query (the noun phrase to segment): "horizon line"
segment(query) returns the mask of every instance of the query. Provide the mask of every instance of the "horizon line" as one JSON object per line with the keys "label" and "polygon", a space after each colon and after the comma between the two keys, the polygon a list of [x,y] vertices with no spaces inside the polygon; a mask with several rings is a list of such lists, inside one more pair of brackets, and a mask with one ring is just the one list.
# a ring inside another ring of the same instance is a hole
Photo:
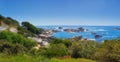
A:
{"label": "horizon line", "polygon": [[120,25],[34,25],[37,26],[120,26]]}

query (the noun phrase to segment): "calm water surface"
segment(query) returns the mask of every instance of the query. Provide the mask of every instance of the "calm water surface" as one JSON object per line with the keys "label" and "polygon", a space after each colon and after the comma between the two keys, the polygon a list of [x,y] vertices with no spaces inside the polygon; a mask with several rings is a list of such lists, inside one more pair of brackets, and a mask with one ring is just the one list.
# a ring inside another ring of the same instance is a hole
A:
{"label": "calm water surface", "polygon": [[[38,26],[41,28],[47,29],[51,29],[62,30],[59,32],[57,32],[52,35],[55,37],[65,39],[67,38],[71,38],[75,36],[79,36],[82,35],[83,37],[84,38],[93,39],[97,40],[95,41],[102,42],[104,40],[109,40],[114,39],[120,37],[120,30],[114,29],[116,28],[120,28],[120,26]],[[63,31],[63,30],[64,29],[67,29],[65,28],[76,29],[80,27],[84,27],[82,28],[87,29],[89,30],[86,32],[81,32],[71,33]],[[102,35],[104,37],[96,39],[94,37],[94,35],[90,32],[94,32],[98,34],[98,35]],[[63,29],[60,29],[58,29],[58,27],[62,27],[63,28]]]}

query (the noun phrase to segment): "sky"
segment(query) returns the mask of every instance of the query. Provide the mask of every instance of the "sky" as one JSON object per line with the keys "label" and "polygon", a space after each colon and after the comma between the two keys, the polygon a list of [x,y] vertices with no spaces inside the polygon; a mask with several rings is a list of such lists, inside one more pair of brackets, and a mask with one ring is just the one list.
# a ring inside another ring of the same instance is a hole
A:
{"label": "sky", "polygon": [[100,26],[120,26],[120,0],[0,0],[0,14],[7,17],[10,17],[20,22],[24,21],[28,21],[33,24],[37,26],[42,25],[79,25]]}

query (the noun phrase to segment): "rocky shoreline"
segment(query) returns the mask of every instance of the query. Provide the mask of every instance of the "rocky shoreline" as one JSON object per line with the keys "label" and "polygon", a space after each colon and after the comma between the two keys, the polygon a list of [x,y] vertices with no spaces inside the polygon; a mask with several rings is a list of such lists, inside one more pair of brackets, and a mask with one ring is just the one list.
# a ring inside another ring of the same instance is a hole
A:
{"label": "rocky shoreline", "polygon": [[[57,27],[62,30],[50,29],[44,29],[43,32],[36,37],[27,37],[34,40],[41,46],[48,46],[50,41],[55,38],[53,35],[54,33],[64,31],[69,33],[80,32],[87,32],[88,30],[89,29],[85,29],[81,27],[80,27],[76,29],[70,29],[66,28],[68,29],[63,29],[63,27]],[[75,36],[72,38],[67,38],[74,41],[75,39],[80,40],[84,40],[95,41],[95,39],[90,39],[84,38],[81,36]],[[99,36],[96,36],[96,38],[99,38]]]}

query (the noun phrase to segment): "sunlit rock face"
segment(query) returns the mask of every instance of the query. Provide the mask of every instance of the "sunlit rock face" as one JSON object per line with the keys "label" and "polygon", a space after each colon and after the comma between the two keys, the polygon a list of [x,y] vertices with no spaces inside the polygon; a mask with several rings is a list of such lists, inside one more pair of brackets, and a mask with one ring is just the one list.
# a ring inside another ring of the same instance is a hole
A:
{"label": "sunlit rock face", "polygon": [[0,26],[0,31],[3,31],[7,29],[9,27],[7,26]]}
{"label": "sunlit rock face", "polygon": [[17,33],[18,31],[16,28],[12,27],[9,29],[11,32]]}
{"label": "sunlit rock face", "polygon": [[0,27],[0,31],[3,31],[7,29],[8,27],[6,24],[1,21],[0,24],[1,24]]}

